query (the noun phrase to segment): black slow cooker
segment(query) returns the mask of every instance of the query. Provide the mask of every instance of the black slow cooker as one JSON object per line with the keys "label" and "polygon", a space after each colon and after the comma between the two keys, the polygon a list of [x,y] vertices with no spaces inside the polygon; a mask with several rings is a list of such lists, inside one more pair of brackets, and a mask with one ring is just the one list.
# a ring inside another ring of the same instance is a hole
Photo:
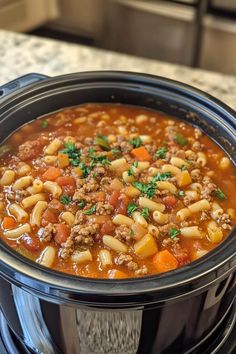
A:
{"label": "black slow cooker", "polygon": [[[120,354],[139,354],[206,353],[206,343],[211,343],[222,326],[235,316],[234,302],[236,291],[235,281],[236,257],[236,234],[234,229],[225,241],[207,255],[182,268],[161,275],[125,280],[110,280],[88,279],[64,274],[44,268],[24,258],[1,241],[0,246],[0,296],[1,310],[11,330],[32,352],[47,354],[61,353],[72,354],[99,353]],[[88,102],[99,102],[120,103],[146,107],[167,113],[201,128],[207,134],[236,162],[236,127],[235,112],[221,102],[205,93],[184,84],[163,78],[141,74],[122,72],[87,72],[49,78],[36,74],[31,74],[0,87],[0,142],[20,126],[38,117],[60,109]],[[228,330],[228,336],[233,328],[232,324]]]}

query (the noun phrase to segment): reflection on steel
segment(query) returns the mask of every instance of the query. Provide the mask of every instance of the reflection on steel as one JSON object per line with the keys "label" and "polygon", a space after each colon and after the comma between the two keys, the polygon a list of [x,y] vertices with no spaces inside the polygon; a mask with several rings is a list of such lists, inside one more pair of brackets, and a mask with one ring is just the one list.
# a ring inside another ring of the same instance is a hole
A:
{"label": "reflection on steel", "polygon": [[22,331],[24,338],[25,344],[32,348],[37,348],[37,352],[41,354],[55,354],[55,344],[54,344],[47,327],[44,321],[39,299],[37,297],[33,296],[17,287],[12,284],[12,291],[16,309],[20,322],[22,326]]}
{"label": "reflection on steel", "polygon": [[63,338],[64,348],[64,352],[70,354],[133,354],[137,353],[141,332],[142,316],[143,310],[123,311],[104,311],[72,309],[72,307],[62,306],[60,307],[61,331]]}

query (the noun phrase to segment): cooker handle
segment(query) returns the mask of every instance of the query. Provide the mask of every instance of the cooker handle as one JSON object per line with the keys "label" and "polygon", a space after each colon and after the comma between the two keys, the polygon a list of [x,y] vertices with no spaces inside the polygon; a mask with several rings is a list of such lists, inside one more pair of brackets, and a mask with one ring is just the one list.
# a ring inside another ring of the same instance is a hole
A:
{"label": "cooker handle", "polygon": [[4,97],[9,94],[19,89],[34,83],[48,78],[48,76],[41,74],[34,73],[30,73],[20,77],[7,83],[2,86],[0,86],[0,98]]}

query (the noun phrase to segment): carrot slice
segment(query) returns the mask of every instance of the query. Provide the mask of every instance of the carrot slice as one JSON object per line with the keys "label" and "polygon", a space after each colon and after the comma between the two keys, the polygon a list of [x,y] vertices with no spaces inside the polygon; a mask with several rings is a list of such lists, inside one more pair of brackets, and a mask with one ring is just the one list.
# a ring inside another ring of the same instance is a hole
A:
{"label": "carrot slice", "polygon": [[178,262],[176,258],[167,250],[165,250],[158,252],[153,258],[153,263],[158,272],[165,272],[176,269],[178,266]]}
{"label": "carrot slice", "polygon": [[121,279],[129,277],[127,275],[127,274],[117,269],[111,269],[113,270],[109,270],[108,274],[108,278],[111,279]]}
{"label": "carrot slice", "polygon": [[140,161],[149,161],[151,160],[151,156],[148,152],[146,148],[143,146],[141,146],[141,147],[133,149],[131,152],[132,155]]}
{"label": "carrot slice", "polygon": [[70,234],[70,230],[68,226],[64,224],[56,224],[55,226],[56,232],[54,238],[54,239],[56,243],[61,245],[62,243],[66,241]]}
{"label": "carrot slice", "polygon": [[45,181],[49,180],[51,181],[55,181],[61,174],[61,170],[59,168],[51,166],[52,167],[50,167],[46,170],[42,176],[42,179]]}
{"label": "carrot slice", "polygon": [[15,227],[16,226],[16,222],[14,218],[12,217],[6,216],[8,217],[4,217],[3,220],[2,225],[3,229],[10,229]]}
{"label": "carrot slice", "polygon": [[59,167],[63,168],[69,166],[70,163],[69,158],[67,154],[59,153],[58,154],[58,163]]}

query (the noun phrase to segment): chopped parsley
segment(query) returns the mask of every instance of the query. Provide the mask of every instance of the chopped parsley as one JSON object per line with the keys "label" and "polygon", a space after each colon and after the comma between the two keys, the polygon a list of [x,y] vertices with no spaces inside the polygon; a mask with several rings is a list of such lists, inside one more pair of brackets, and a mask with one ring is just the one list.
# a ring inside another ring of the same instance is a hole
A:
{"label": "chopped parsley", "polygon": [[90,147],[89,150],[89,156],[91,159],[95,158],[95,149],[92,147]]}
{"label": "chopped parsley", "polygon": [[183,197],[185,194],[186,193],[182,190],[180,191],[178,191],[177,194],[179,197]]}
{"label": "chopped parsley", "polygon": [[180,234],[180,230],[179,229],[171,228],[169,230],[169,236],[172,240],[173,239],[179,235]]}
{"label": "chopped parsley", "polygon": [[133,167],[137,168],[138,166],[138,161],[134,161],[134,162],[128,171],[128,176],[133,176],[134,175],[134,171]]}
{"label": "chopped parsley", "polygon": [[138,209],[138,206],[137,205],[133,203],[129,203],[128,206],[127,211],[129,216],[130,215],[134,212],[134,211]]}
{"label": "chopped parsley", "polygon": [[166,158],[167,148],[164,146],[162,147],[161,148],[157,150],[156,155],[158,157],[162,159],[165,159]]}
{"label": "chopped parsley", "polygon": [[65,148],[63,150],[59,151],[64,154],[67,154],[69,158],[70,162],[73,166],[79,166],[80,162],[80,158],[81,154],[80,153],[80,149],[76,148],[75,144],[70,142],[66,142],[68,143],[65,143]]}
{"label": "chopped parsley", "polygon": [[188,144],[188,139],[180,133],[176,133],[175,138],[174,136],[174,141],[181,146],[184,146]]}
{"label": "chopped parsley", "polygon": [[83,178],[86,178],[92,170],[92,166],[85,166],[87,165],[83,162],[82,162],[80,163],[79,164],[79,168],[81,169]]}
{"label": "chopped parsley", "polygon": [[95,137],[94,142],[95,144],[100,146],[103,150],[108,151],[112,150],[111,149],[111,148],[108,142],[107,136],[101,135],[99,135]]}
{"label": "chopped parsley", "polygon": [[107,156],[103,155],[98,155],[100,156],[96,156],[94,159],[94,163],[100,163],[105,166],[106,165],[110,165],[111,162],[110,161]]}
{"label": "chopped parsley", "polygon": [[138,189],[140,191],[146,196],[149,198],[151,198],[154,196],[156,188],[157,188],[156,183],[156,182],[160,181],[164,181],[171,177],[171,173],[169,172],[165,172],[167,173],[159,173],[155,176],[152,179],[149,183],[138,182],[136,181],[131,184]]}
{"label": "chopped parsley", "polygon": [[62,195],[60,198],[60,202],[64,205],[68,205],[71,201],[71,197],[67,195]]}
{"label": "chopped parsley", "polygon": [[91,215],[95,213],[96,209],[96,205],[93,205],[91,208],[85,211],[84,212],[85,215]]}
{"label": "chopped parsley", "polygon": [[226,196],[223,191],[219,188],[216,189],[216,194],[217,198],[221,200],[225,200],[226,198]]}
{"label": "chopped parsley", "polygon": [[149,214],[149,209],[146,207],[145,206],[141,212],[141,214],[146,220],[148,218]]}
{"label": "chopped parsley", "polygon": [[133,182],[132,185],[138,189],[141,192],[149,198],[152,198],[155,193],[156,188],[155,184],[151,182],[146,184],[147,183],[139,182]]}
{"label": "chopped parsley", "polygon": [[186,159],[187,162],[191,165],[193,165],[193,160],[189,159]]}
{"label": "chopped parsley", "polygon": [[77,202],[77,205],[80,209],[84,208],[85,204],[86,206],[86,201],[85,200],[81,200]]}
{"label": "chopped parsley", "polygon": [[130,229],[130,236],[134,236],[134,232],[133,229]]}
{"label": "chopped parsley", "polygon": [[181,171],[185,171],[187,169],[186,165],[182,165],[181,167]]}
{"label": "chopped parsley", "polygon": [[47,120],[43,120],[40,124],[40,127],[43,128],[47,128],[49,123],[48,122]]}
{"label": "chopped parsley", "polygon": [[101,163],[103,165],[109,165],[110,163],[110,161],[106,155],[101,155],[95,156],[95,152],[94,148],[91,147],[89,150],[89,156],[91,159],[92,160],[90,166],[91,168],[95,167],[96,163]]}
{"label": "chopped parsley", "polygon": [[167,179],[171,177],[171,173],[170,172],[162,173],[158,172],[157,175],[152,178],[152,182],[162,181],[166,181]]}
{"label": "chopped parsley", "polygon": [[121,150],[118,148],[114,148],[112,149],[111,150],[112,154],[116,155],[119,154],[117,155],[121,154]]}
{"label": "chopped parsley", "polygon": [[130,144],[135,148],[137,148],[141,146],[142,145],[142,141],[140,137],[135,137],[137,138],[134,138],[130,140],[129,141]]}

